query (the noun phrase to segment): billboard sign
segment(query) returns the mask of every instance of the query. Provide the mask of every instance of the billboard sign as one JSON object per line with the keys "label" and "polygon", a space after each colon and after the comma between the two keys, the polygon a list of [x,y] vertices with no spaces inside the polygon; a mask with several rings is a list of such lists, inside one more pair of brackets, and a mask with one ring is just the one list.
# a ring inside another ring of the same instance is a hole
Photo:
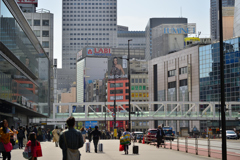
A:
{"label": "billboard sign", "polygon": [[111,48],[87,48],[86,53],[87,56],[100,56],[101,57],[112,56],[112,52]]}
{"label": "billboard sign", "polygon": [[122,58],[118,57],[112,57],[108,59],[108,79],[113,79],[124,78],[128,78],[127,73],[127,68],[125,58],[125,56],[121,57]]}
{"label": "billboard sign", "polygon": [[18,2],[16,3],[23,4],[37,4],[38,2],[38,0],[15,0]]}
{"label": "billboard sign", "polygon": [[85,124],[85,128],[89,128],[89,127],[93,128],[98,125],[98,121],[86,121]]}

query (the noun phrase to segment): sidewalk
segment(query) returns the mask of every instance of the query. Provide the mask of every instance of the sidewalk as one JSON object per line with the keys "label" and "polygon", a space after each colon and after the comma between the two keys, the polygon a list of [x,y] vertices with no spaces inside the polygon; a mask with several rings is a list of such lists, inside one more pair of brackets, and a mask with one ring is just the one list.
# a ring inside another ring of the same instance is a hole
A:
{"label": "sidewalk", "polygon": [[[168,160],[176,159],[181,160],[204,160],[215,159],[202,156],[198,156],[193,154],[188,153],[180,152],[173,150],[161,148],[158,149],[154,146],[149,145],[145,144],[136,143],[134,144],[139,146],[139,155],[136,155],[132,154],[132,148],[133,144],[129,146],[129,155],[125,155],[124,152],[119,152],[119,141],[117,140],[101,140],[101,143],[103,143],[103,153],[96,153],[94,152],[93,143],[91,143],[91,153],[86,153],[85,150],[85,144],[80,150],[81,154],[81,160],[88,160],[92,159],[103,160],[121,160],[126,158],[129,160],[157,160],[161,159]],[[60,148],[56,147],[55,147],[54,143],[50,142],[43,142],[42,144],[41,142],[43,153],[43,157],[37,159],[42,160],[61,160],[62,158],[62,153]],[[12,159],[23,160],[22,154],[23,150],[16,149],[12,151]]]}

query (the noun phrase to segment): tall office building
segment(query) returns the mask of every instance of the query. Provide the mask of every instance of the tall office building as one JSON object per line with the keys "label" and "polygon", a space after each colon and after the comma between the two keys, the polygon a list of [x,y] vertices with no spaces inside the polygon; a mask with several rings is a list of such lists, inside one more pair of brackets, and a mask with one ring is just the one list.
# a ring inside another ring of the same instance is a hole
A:
{"label": "tall office building", "polygon": [[115,48],[117,45],[117,0],[93,0],[89,1],[81,0],[62,0],[62,7],[62,69],[64,70],[59,70],[58,73],[60,72],[58,79],[61,86],[58,87],[58,89],[62,89],[62,87],[69,89],[72,82],[76,81],[76,53],[82,49],[86,46],[107,47],[111,47]]}
{"label": "tall office building", "polygon": [[[219,19],[218,21],[219,1],[217,0],[211,0],[210,3],[210,23],[211,33],[211,37],[212,41],[215,41],[219,39]],[[225,7],[234,7],[235,1],[236,0],[222,0],[222,6]]]}
{"label": "tall office building", "polygon": [[158,26],[162,24],[187,24],[188,21],[187,18],[150,18],[148,23],[145,29],[146,39],[146,49],[145,56],[146,60],[151,60],[153,58],[152,55],[153,50],[152,49],[152,40],[153,42],[152,34],[152,30],[153,28]]}

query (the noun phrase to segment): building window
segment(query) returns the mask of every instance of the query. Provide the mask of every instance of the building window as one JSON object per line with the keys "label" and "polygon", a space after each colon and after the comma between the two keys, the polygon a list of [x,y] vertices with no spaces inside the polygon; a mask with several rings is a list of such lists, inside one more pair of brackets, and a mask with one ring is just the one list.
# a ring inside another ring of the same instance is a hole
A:
{"label": "building window", "polygon": [[127,95],[126,94],[125,99],[129,99],[129,95]]}
{"label": "building window", "polygon": [[[123,90],[116,90],[116,94],[122,94],[123,92]],[[115,90],[110,90],[110,94],[115,94]]]}
{"label": "building window", "polygon": [[187,67],[181,67],[183,68],[179,68],[179,75],[184,74],[188,73],[187,72]]}
{"label": "building window", "polygon": [[[116,83],[116,87],[123,87],[123,83]],[[115,86],[114,82],[113,84],[112,82],[110,85],[110,88],[114,88]]]}
{"label": "building window", "polygon": [[180,88],[182,86],[187,86],[188,82],[187,84],[187,79],[183,79],[185,80],[180,80],[179,83]]}
{"label": "building window", "polygon": [[168,77],[176,76],[175,75],[175,71],[177,70],[170,70],[172,71],[168,71]]}
{"label": "building window", "polygon": [[139,83],[142,83],[142,79],[139,79]]}
{"label": "building window", "polygon": [[128,85],[129,87],[129,83],[125,83],[126,88]]}
{"label": "building window", "polygon": [[36,36],[36,37],[40,37],[41,35],[40,34],[40,30],[35,30],[33,31]]}
{"label": "building window", "polygon": [[49,37],[49,31],[42,31],[42,37]]}
{"label": "building window", "polygon": [[176,81],[172,82],[169,82],[168,85],[168,89],[172,88],[176,88]]}
{"label": "building window", "polygon": [[126,88],[125,93],[129,93],[129,89],[127,89]]}
{"label": "building window", "polygon": [[136,77],[135,82],[136,83],[138,83],[138,79]]}
{"label": "building window", "polygon": [[42,44],[43,48],[49,48],[49,41],[42,41]]}
{"label": "building window", "polygon": [[40,26],[40,20],[34,20],[34,26]]}
{"label": "building window", "polygon": [[49,20],[43,20],[42,23],[43,26],[49,26]]}

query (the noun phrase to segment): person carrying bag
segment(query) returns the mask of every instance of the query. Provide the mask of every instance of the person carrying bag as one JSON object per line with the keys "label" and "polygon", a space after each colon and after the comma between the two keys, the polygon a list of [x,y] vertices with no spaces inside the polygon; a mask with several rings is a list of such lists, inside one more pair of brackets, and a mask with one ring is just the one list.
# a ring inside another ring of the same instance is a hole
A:
{"label": "person carrying bag", "polygon": [[76,150],[68,148],[65,134],[63,134],[65,143],[67,148],[67,160],[79,160],[80,158],[80,154],[79,150]]}
{"label": "person carrying bag", "polygon": [[82,147],[83,147],[84,141],[83,143],[83,138],[81,132],[78,130],[74,129],[75,123],[75,118],[73,117],[69,117],[67,120],[67,124],[69,128],[61,132],[59,140],[59,145],[62,150],[63,156],[63,160],[80,160],[80,157],[81,155],[78,149]]}

